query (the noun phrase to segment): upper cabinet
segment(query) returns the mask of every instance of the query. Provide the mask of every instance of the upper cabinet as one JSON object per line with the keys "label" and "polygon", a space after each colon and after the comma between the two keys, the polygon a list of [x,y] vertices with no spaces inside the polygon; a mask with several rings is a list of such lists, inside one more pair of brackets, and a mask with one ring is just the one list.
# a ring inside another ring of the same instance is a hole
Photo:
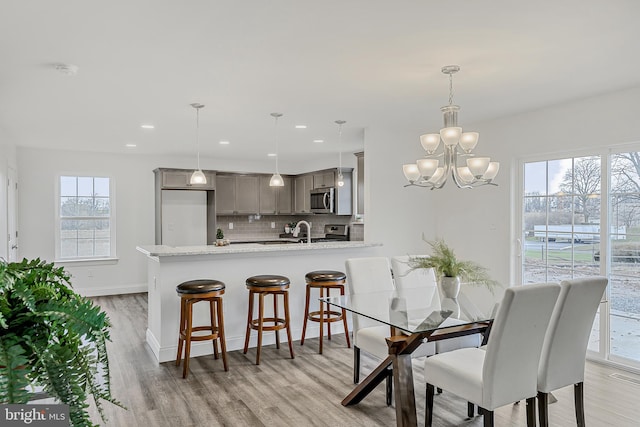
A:
{"label": "upper cabinet", "polygon": [[259,177],[256,175],[218,175],[218,179],[216,191],[216,213],[229,215],[238,214],[253,214],[258,213],[259,207]]}
{"label": "upper cabinet", "polygon": [[309,174],[307,175],[301,175],[296,177],[294,181],[295,195],[295,213],[311,213],[310,206],[310,195],[309,191],[314,188],[314,176]]}
{"label": "upper cabinet", "polygon": [[193,170],[171,169],[160,168],[153,171],[161,177],[161,189],[182,189],[205,190],[214,190],[216,187],[216,171],[203,171],[208,181],[204,184],[191,184],[190,180]]}
{"label": "upper cabinet", "polygon": [[336,185],[335,177],[335,173],[332,169],[332,171],[325,171],[313,174],[313,187],[314,189],[335,187]]}
{"label": "upper cabinet", "polygon": [[292,201],[293,181],[291,177],[283,176],[284,186],[282,187],[271,187],[269,184],[271,176],[267,175],[260,176],[259,193],[259,214],[290,214],[293,212]]}

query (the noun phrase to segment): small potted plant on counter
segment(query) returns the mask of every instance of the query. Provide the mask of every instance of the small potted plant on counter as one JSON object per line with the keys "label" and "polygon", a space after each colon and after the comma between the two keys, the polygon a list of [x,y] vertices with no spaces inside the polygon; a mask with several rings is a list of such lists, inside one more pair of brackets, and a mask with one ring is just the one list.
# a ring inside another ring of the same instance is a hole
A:
{"label": "small potted plant on counter", "polygon": [[105,400],[122,407],[111,395],[109,364],[106,345],[109,335],[110,321],[104,312],[90,300],[75,293],[71,288],[70,277],[62,268],[38,259],[10,263],[0,259],[0,403],[23,404],[38,397],[34,388],[42,389],[48,396],[63,404],[69,405],[70,425],[75,426],[94,426],[87,411],[89,404],[88,400],[91,395],[104,422],[101,400]]}
{"label": "small potted plant on counter", "polygon": [[224,244],[224,234],[221,228],[218,228],[216,232],[216,246],[223,246]]}

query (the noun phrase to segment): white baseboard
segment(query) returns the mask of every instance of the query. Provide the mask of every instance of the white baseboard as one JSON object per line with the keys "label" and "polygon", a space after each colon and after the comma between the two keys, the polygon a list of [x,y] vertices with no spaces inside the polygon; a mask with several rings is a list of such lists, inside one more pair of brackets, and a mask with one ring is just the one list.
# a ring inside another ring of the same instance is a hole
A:
{"label": "white baseboard", "polygon": [[115,295],[148,292],[148,286],[147,282],[142,284],[134,284],[119,286],[97,287],[73,287],[74,291],[83,296],[87,297],[111,295]]}

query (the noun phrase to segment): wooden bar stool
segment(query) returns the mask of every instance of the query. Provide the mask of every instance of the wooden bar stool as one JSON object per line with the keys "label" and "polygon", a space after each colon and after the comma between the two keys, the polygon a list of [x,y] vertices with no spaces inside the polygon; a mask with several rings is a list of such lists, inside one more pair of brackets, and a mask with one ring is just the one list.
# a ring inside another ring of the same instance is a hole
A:
{"label": "wooden bar stool", "polygon": [[318,311],[309,312],[310,298],[311,290],[316,287],[320,292],[320,298],[324,297],[324,291],[326,288],[326,297],[330,297],[330,289],[340,289],[340,296],[345,294],[344,286],[346,281],[346,276],[344,272],[324,270],[310,272],[305,275],[306,285],[306,300],[302,335],[300,343],[303,346],[308,320],[320,323],[320,328],[319,353],[322,354],[323,346],[324,323],[327,322],[328,335],[328,339],[331,339],[331,322],[343,321],[344,329],[348,348],[350,348],[350,341],[347,323],[346,311],[342,308],[341,312],[331,310],[328,305],[326,311],[324,307],[324,303],[320,302],[320,307]]}
{"label": "wooden bar stool", "polygon": [[[224,330],[224,321],[222,297],[225,291],[225,283],[215,280],[202,279],[184,282],[180,284],[175,288],[181,299],[178,349],[176,359],[176,366],[179,366],[182,356],[183,345],[184,343],[184,357],[183,378],[187,378],[189,365],[191,342],[196,341],[212,340],[215,360],[219,358],[217,342],[220,341],[224,370],[228,371]],[[208,301],[210,305],[210,325],[193,327],[193,305],[201,301]],[[194,335],[194,332],[210,331],[210,334],[202,335]]]}
{"label": "wooden bar stool", "polygon": [[[246,281],[246,287],[249,291],[249,296],[248,317],[245,342],[243,353],[247,353],[251,329],[258,330],[258,337],[256,363],[259,366],[262,342],[262,335],[263,331],[275,331],[276,337],[276,347],[280,349],[279,330],[286,329],[290,353],[292,359],[294,358],[294,354],[290,329],[290,323],[288,289],[291,281],[286,277],[275,275],[259,275],[250,277]],[[273,317],[264,318],[264,299],[266,295],[273,295]],[[284,318],[278,317],[278,306],[277,299],[278,295],[283,295],[284,311]],[[259,296],[258,318],[254,319],[253,316],[254,298],[255,294]],[[264,325],[265,322],[273,324],[271,325]]]}

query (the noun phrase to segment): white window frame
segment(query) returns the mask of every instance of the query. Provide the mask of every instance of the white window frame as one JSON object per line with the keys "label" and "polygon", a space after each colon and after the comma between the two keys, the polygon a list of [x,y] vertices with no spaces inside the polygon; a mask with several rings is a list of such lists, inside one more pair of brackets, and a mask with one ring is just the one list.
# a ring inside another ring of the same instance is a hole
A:
{"label": "white window frame", "polygon": [[[115,178],[107,174],[94,173],[90,174],[73,172],[61,173],[57,174],[55,182],[55,201],[54,205],[55,209],[55,257],[56,263],[113,263],[118,260],[116,250],[117,246],[116,241],[116,187]],[[110,244],[109,255],[105,256],[81,257],[62,257],[61,252],[61,217],[60,213],[61,187],[61,177],[65,176],[87,178],[109,178],[109,202],[110,206],[109,223],[110,235],[109,233]]]}

